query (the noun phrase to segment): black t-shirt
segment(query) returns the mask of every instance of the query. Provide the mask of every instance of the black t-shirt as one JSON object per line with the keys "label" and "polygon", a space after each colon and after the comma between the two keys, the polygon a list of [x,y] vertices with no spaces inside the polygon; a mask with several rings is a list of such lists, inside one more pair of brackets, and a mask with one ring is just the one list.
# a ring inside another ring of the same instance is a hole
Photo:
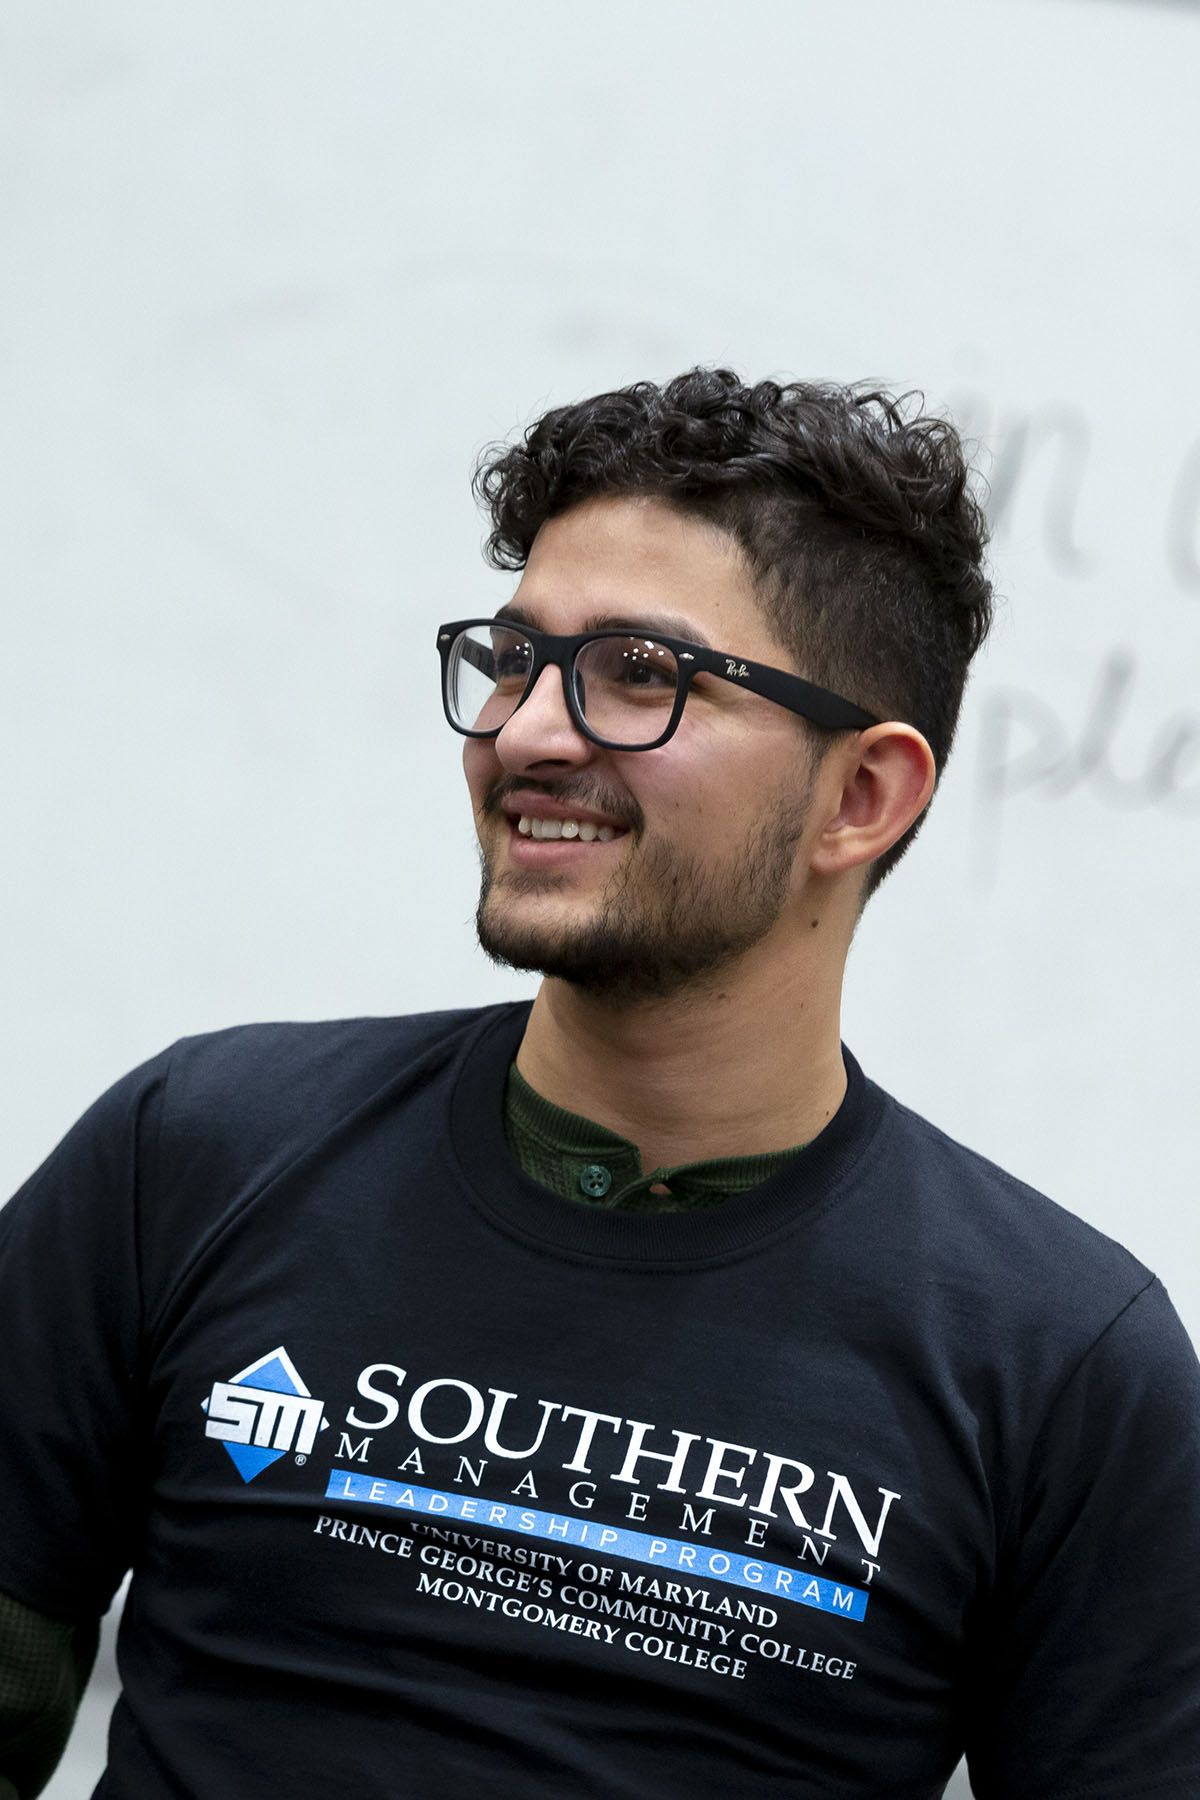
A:
{"label": "black t-shirt", "polygon": [[938,1795],[964,1748],[983,1800],[1113,1800],[1200,1792],[1200,1458],[1197,1362],[1159,1284],[1120,1248],[914,1117],[849,1067],[846,1102],[819,1138],[763,1186],[699,1213],[632,1215],[568,1206],[521,1175],[502,1139],[502,1083],[528,1011],[505,1007],[392,1021],[248,1028],[185,1042],[116,1085],[0,1216],[1,1591],[66,1619],[101,1609],[132,1564],[105,1800],[261,1800],[262,1794],[636,1800],[701,1793],[919,1800]]}

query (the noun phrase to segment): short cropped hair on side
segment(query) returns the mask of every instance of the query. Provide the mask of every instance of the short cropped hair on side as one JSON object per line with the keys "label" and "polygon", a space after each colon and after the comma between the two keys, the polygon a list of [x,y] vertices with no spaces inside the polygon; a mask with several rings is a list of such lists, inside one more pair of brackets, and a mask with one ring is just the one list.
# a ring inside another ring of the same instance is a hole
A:
{"label": "short cropped hair on side", "polygon": [[[991,626],[992,592],[984,567],[988,528],[958,434],[950,422],[922,414],[920,397],[838,384],[763,381],[748,387],[730,370],[695,368],[660,386],[646,381],[549,411],[514,445],[493,445],[481,455],[473,484],[492,521],[484,555],[496,569],[523,569],[540,525],[584,500],[604,496],[654,496],[727,532],[743,549],[770,628],[805,676],[846,696],[880,717],[906,720],[927,737],[940,775],[951,748],[969,665]],[[898,861],[919,828],[920,819],[869,871],[868,894]]]}

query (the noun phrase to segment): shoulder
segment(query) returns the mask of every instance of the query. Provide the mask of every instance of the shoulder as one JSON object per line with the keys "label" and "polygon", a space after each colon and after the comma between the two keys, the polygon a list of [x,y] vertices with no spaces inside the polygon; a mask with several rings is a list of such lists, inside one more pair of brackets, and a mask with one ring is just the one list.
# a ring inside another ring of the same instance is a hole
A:
{"label": "shoulder", "polygon": [[1004,1321],[1009,1332],[1029,1330],[1084,1342],[1099,1335],[1125,1308],[1155,1284],[1153,1273],[1123,1246],[1059,1204],[892,1099],[885,1096],[880,1165],[890,1207],[916,1240],[926,1281],[974,1312],[979,1324]]}
{"label": "shoulder", "polygon": [[1098,1492],[1101,1472],[1120,1462],[1129,1481],[1135,1464],[1180,1494],[1200,1469],[1200,1370],[1194,1349],[1162,1283],[1135,1255],[1090,1224],[886,1096],[868,1184],[876,1241],[871,1263],[879,1327],[902,1347],[907,1369],[923,1368],[931,1388],[954,1394],[952,1408],[965,1418],[990,1470],[998,1519],[1016,1529],[1039,1495],[1057,1495],[1067,1506],[1083,1492]]}
{"label": "shoulder", "polygon": [[389,1017],[316,1022],[250,1024],[179,1041],[148,1069],[161,1088],[155,1142],[161,1154],[174,1158],[233,1151],[242,1165],[268,1154],[273,1160],[315,1142],[344,1122],[376,1106],[397,1107],[439,1089],[439,1078],[497,1016],[520,1008],[488,1007]]}
{"label": "shoulder", "polygon": [[327,1022],[253,1024],[183,1039],[123,1077],[88,1110],[10,1204],[0,1210],[0,1240],[15,1257],[52,1255],[54,1244],[69,1243],[86,1263],[133,1271],[124,1304],[132,1318],[172,1285],[189,1249],[207,1242],[274,1188],[287,1170],[321,1162],[324,1190],[336,1197],[337,1180],[329,1174],[344,1153],[370,1154],[376,1124],[386,1120],[401,1151],[408,1135],[437,1136],[436,1109],[444,1105],[451,1075],[474,1041],[507,1014],[516,1022],[523,1008],[512,1006]]}
{"label": "shoulder", "polygon": [[120,1078],[89,1108],[16,1199],[51,1188],[86,1195],[165,1196],[185,1188],[214,1195],[285,1165],[384,1094],[394,1106],[437,1085],[439,1072],[450,1067],[467,1044],[497,1016],[521,1011],[518,1007],[488,1007],[384,1018],[251,1024],[182,1039]]}
{"label": "shoulder", "polygon": [[303,1108],[317,1100],[336,1107],[413,1067],[451,1055],[468,1035],[501,1008],[482,1008],[330,1021],[253,1023],[179,1040],[147,1067],[166,1078],[173,1108],[204,1107],[214,1101],[252,1109],[265,1103]]}

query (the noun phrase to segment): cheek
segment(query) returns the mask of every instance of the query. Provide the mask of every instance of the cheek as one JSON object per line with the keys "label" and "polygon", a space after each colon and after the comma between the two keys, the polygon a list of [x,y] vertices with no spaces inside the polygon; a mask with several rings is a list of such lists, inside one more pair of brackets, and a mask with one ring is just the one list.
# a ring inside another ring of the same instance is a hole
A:
{"label": "cheek", "polygon": [[485,798],[503,772],[495,755],[492,742],[487,740],[466,739],[462,754],[462,764],[469,794],[476,836],[482,842],[486,827],[482,811]]}
{"label": "cheek", "polygon": [[478,811],[484,794],[499,772],[493,744],[490,740],[464,739],[462,762],[464,773],[474,807]]}
{"label": "cheek", "polygon": [[696,818],[706,809],[709,781],[713,764],[703,745],[697,746],[694,741],[695,734],[686,732],[689,722],[686,713],[674,738],[661,748],[626,756],[614,755],[613,764],[627,790],[636,797],[649,830],[653,832],[656,821],[677,826],[681,818]]}

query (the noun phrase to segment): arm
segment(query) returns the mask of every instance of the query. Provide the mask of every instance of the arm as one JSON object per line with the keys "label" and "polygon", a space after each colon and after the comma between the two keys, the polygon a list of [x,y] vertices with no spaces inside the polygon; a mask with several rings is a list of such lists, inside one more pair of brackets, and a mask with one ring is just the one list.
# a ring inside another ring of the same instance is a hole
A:
{"label": "arm", "polygon": [[1193,1350],[1160,1284],[1153,1282],[1119,1315],[1065,1380],[1030,1449],[1023,1487],[1003,1527],[1002,1573],[975,1642],[984,1646],[974,1671],[968,1758],[974,1793],[984,1800],[1188,1800],[1200,1792],[1200,1371]]}
{"label": "arm", "polygon": [[63,1752],[95,1657],[99,1628],[97,1620],[76,1626],[49,1618],[0,1592],[0,1800],[30,1800],[43,1791]]}
{"label": "arm", "polygon": [[140,1511],[137,1403],[140,1304],[133,1222],[139,1122],[154,1088],[143,1077],[124,1080],[89,1112],[15,1198],[0,1210],[0,1316],[5,1324],[0,1379],[0,1800],[27,1800],[44,1789],[66,1743],[95,1655],[100,1619],[129,1564]]}

